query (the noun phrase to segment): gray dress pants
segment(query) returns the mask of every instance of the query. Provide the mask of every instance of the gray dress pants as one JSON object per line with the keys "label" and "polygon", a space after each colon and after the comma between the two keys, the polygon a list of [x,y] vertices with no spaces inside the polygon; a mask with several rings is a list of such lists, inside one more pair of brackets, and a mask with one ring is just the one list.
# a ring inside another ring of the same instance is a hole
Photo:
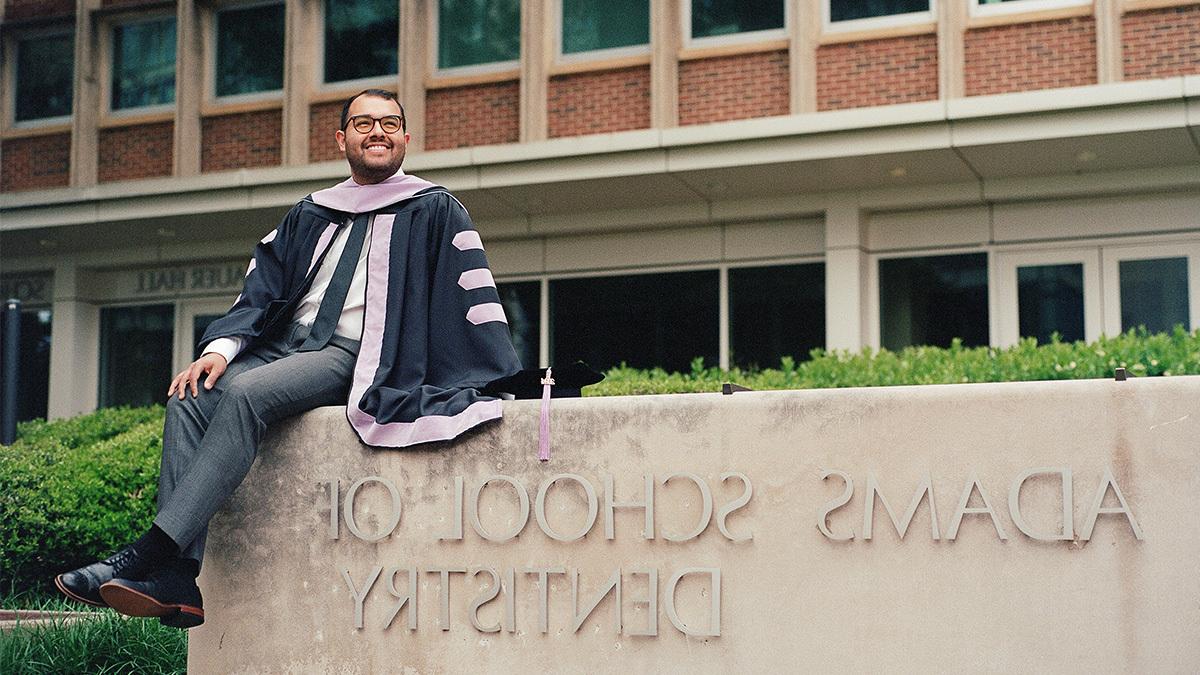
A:
{"label": "gray dress pants", "polygon": [[319,406],[346,404],[359,343],[336,335],[321,351],[296,352],[309,332],[307,327],[292,323],[279,338],[257,341],[236,357],[211,390],[204,390],[201,376],[198,396],[192,397],[189,388],[183,401],[172,395],[168,400],[163,438],[156,524],[180,546],[183,557],[201,561],[209,522],[248,473],[268,425]]}

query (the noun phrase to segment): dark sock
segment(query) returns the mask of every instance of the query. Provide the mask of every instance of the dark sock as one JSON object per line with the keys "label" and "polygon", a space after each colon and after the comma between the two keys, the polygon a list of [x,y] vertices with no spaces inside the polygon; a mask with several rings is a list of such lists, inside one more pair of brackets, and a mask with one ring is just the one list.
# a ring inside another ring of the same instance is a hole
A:
{"label": "dark sock", "polygon": [[187,558],[177,558],[175,561],[176,569],[180,570],[181,572],[190,576],[190,578],[194,579],[198,577],[200,570],[200,563],[198,560]]}
{"label": "dark sock", "polygon": [[135,542],[131,544],[141,557],[154,564],[162,564],[179,555],[180,550],[178,545],[169,536],[155,524]]}

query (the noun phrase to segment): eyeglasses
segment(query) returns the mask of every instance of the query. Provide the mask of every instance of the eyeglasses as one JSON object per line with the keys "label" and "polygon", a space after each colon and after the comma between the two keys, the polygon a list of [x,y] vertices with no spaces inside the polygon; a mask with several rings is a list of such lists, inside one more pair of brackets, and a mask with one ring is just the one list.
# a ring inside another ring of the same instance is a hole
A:
{"label": "eyeglasses", "polygon": [[403,123],[402,117],[397,115],[391,115],[380,118],[376,118],[369,115],[357,115],[349,118],[347,125],[353,127],[357,132],[365,134],[370,133],[374,128],[376,121],[384,133],[395,133],[401,130]]}

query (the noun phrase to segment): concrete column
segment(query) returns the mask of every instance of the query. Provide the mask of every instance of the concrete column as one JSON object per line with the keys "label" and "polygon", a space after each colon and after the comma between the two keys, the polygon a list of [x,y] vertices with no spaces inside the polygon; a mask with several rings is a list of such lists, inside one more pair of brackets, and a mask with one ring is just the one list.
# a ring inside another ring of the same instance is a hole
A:
{"label": "concrete column", "polygon": [[285,0],[285,63],[282,117],[282,164],[286,166],[302,165],[308,163],[308,137],[309,101],[316,79],[321,76],[317,71],[320,59],[317,53],[317,45],[321,44],[320,35],[319,7],[316,0]]}
{"label": "concrete column", "polygon": [[1095,0],[1094,6],[1097,42],[1097,74],[1099,83],[1117,82],[1123,80],[1123,68],[1121,30],[1121,0]]}
{"label": "concrete column", "polygon": [[939,95],[940,99],[959,98],[964,97],[965,87],[965,49],[964,44],[968,13],[966,2],[944,1],[937,3],[937,20]]}
{"label": "concrete column", "polygon": [[865,243],[866,226],[857,203],[839,203],[829,206],[825,215],[826,349],[857,350],[874,342],[868,331],[868,261]]}
{"label": "concrete column", "polygon": [[651,128],[678,127],[678,52],[682,42],[679,6],[680,0],[650,0],[650,35],[652,52],[650,93],[651,103]]}
{"label": "concrete column", "polygon": [[520,142],[544,140],[548,137],[548,79],[554,51],[554,33],[551,25],[553,13],[549,5],[553,0],[522,0],[521,7],[520,121]]}
{"label": "concrete column", "polygon": [[821,0],[794,3],[790,34],[791,42],[789,54],[790,96],[790,109],[793,114],[817,111],[817,52],[821,28]]}
{"label": "concrete column", "polygon": [[424,139],[426,135],[425,114],[425,93],[424,80],[428,72],[429,37],[427,11],[427,2],[416,0],[400,3],[400,21],[398,80],[397,89],[405,109],[407,128],[412,137],[408,147],[409,152],[424,150]]}
{"label": "concrete column", "polygon": [[98,126],[101,106],[99,74],[97,64],[100,60],[95,52],[98,26],[93,14],[100,6],[100,0],[77,0],[74,55],[74,80],[70,168],[69,185],[74,186],[89,186],[97,184],[98,168]]}
{"label": "concrete column", "polygon": [[176,111],[174,127],[173,152],[174,174],[178,176],[194,176],[201,172],[201,107],[205,93],[201,21],[195,0],[178,0],[177,7],[176,70]]}
{"label": "concrete column", "polygon": [[47,419],[65,418],[96,410],[98,394],[99,311],[96,306],[80,298],[78,291],[81,286],[80,273],[73,264],[64,264],[55,269],[48,402]]}

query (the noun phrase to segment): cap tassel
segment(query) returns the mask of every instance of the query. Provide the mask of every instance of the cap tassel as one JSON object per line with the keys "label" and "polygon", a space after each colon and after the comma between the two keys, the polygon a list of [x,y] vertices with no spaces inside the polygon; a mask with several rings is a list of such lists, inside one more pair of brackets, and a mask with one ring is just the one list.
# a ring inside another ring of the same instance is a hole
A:
{"label": "cap tassel", "polygon": [[552,368],[547,368],[545,377],[540,380],[543,387],[540,415],[539,446],[538,460],[544,462],[550,460],[550,421],[549,417],[550,411],[551,388],[555,383],[552,377]]}

